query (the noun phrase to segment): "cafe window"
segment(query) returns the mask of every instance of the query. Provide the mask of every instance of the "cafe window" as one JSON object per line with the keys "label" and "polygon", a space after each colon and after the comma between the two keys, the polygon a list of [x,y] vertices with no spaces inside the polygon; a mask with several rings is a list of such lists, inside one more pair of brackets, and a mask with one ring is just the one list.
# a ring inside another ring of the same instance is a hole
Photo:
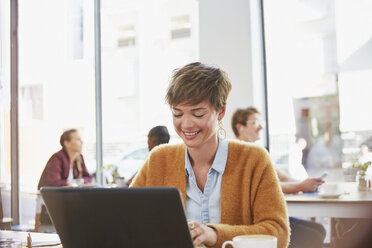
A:
{"label": "cafe window", "polygon": [[[173,127],[171,115],[169,108],[165,102],[165,93],[173,70],[182,65],[198,60],[198,0],[145,0],[141,1],[133,0],[103,0],[101,12],[102,44],[102,89],[103,137],[103,165],[112,164],[120,167],[121,175],[127,177],[134,167],[139,168],[148,153],[143,151],[147,149],[147,134],[152,127],[159,125],[167,126],[173,141],[176,136]],[[188,27],[187,39],[178,39],[179,42],[172,42],[173,38],[172,33],[175,21],[179,24],[176,29]],[[133,152],[139,152],[140,156],[134,158],[129,155]],[[129,171],[124,171],[127,166]]]}
{"label": "cafe window", "polygon": [[63,131],[70,128],[75,128],[79,130],[84,143],[82,152],[87,163],[88,169],[92,171],[95,169],[95,164],[90,162],[95,156],[95,151],[88,152],[87,147],[95,146],[95,103],[94,64],[93,34],[94,30],[93,8],[93,2],[85,0],[78,1],[72,0],[54,0],[50,1],[34,0],[21,0],[19,4],[19,59],[19,90],[18,94],[19,108],[19,174],[20,196],[20,223],[32,225],[35,218],[35,200],[37,192],[37,185],[43,169],[51,155],[61,149],[59,138]]}
{"label": "cafe window", "polygon": [[178,39],[188,37],[192,36],[191,35],[191,29],[190,16],[186,15],[184,16],[180,16],[172,17],[171,20],[171,39]]}
{"label": "cafe window", "polygon": [[22,104],[21,109],[22,114],[21,116],[29,120],[33,119],[34,120],[42,120],[43,118],[43,89],[42,84],[38,85],[26,85],[22,86],[21,91]]}
{"label": "cafe window", "polygon": [[[83,154],[88,171],[94,175],[96,171],[95,73],[94,63],[94,2],[89,0],[52,0],[46,2],[42,0],[20,0],[18,6],[18,39],[19,91],[17,96],[19,108],[19,145],[20,223],[32,225],[35,218],[35,200],[37,193],[37,185],[42,171],[51,155],[61,149],[59,138],[64,130],[74,128],[78,130],[83,140]],[[172,120],[169,108],[165,103],[165,93],[172,71],[176,68],[198,59],[198,2],[186,0],[145,0],[141,1],[129,0],[102,0],[101,5],[102,111],[103,155],[103,165],[122,161],[143,160],[147,155],[147,134],[151,128],[157,125],[167,125],[173,139],[176,135],[172,127]],[[1,181],[10,186],[10,119],[9,26],[9,1],[0,1],[1,48],[0,73],[1,114],[0,123],[0,145]],[[182,27],[187,27],[187,38],[172,42],[171,30],[175,16],[182,17]],[[143,163],[137,163],[132,169],[134,173]],[[6,203],[10,206],[9,193]]]}
{"label": "cafe window", "polygon": [[279,166],[286,168],[291,165],[297,149],[291,149],[299,146],[299,139],[302,143],[302,158],[296,160],[296,163],[302,163],[309,173],[315,176],[320,175],[322,171],[337,168],[348,167],[355,158],[362,156],[363,146],[367,146],[370,154],[372,150],[372,117],[369,113],[372,102],[370,95],[372,88],[372,32],[366,23],[372,23],[372,5],[370,1],[359,0],[355,1],[317,1],[285,0],[281,1],[269,0],[263,0],[267,77],[267,91],[270,152],[275,163]]}
{"label": "cafe window", "polygon": [[4,215],[4,217],[10,217],[10,191],[11,171],[10,169],[11,165],[10,138],[10,53],[9,49],[10,45],[10,1],[0,1],[0,187],[2,198],[2,204]]}

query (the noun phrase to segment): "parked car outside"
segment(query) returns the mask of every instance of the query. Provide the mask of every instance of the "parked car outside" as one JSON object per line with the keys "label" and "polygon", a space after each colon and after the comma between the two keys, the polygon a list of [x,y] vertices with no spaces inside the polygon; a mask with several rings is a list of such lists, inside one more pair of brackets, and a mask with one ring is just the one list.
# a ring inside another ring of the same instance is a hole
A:
{"label": "parked car outside", "polygon": [[139,147],[141,148],[134,149],[127,152],[119,159],[116,161],[107,165],[103,166],[103,173],[108,182],[114,181],[114,177],[117,176],[124,177],[125,181],[129,180],[143,165],[149,153],[148,148],[146,147]]}

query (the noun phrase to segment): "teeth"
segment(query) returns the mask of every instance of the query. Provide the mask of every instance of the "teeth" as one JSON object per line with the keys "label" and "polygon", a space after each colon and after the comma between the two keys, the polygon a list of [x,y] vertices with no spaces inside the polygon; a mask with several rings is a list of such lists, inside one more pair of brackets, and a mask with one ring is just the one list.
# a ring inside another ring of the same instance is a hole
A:
{"label": "teeth", "polygon": [[187,136],[191,136],[197,134],[198,132],[187,133],[185,132],[183,133]]}

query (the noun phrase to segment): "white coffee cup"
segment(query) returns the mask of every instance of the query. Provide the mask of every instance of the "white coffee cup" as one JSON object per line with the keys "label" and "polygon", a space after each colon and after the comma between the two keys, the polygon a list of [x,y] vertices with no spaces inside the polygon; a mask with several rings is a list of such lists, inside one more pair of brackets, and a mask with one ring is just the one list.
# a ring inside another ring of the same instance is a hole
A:
{"label": "white coffee cup", "polygon": [[251,234],[253,235],[243,235],[237,236],[232,239],[232,241],[227,241],[223,243],[222,248],[226,248],[225,247],[230,244],[233,248],[277,248],[277,239],[275,236],[267,235],[255,234]]}
{"label": "white coffee cup", "polygon": [[125,178],[123,177],[116,176],[114,179],[115,184],[119,187],[123,187],[127,186],[125,182]]}
{"label": "white coffee cup", "polygon": [[76,178],[74,179],[68,180],[68,184],[73,187],[75,187],[82,186],[84,183],[84,179],[82,178]]}
{"label": "white coffee cup", "polygon": [[338,184],[336,183],[325,183],[320,186],[320,192],[326,194],[333,194],[338,192]]}

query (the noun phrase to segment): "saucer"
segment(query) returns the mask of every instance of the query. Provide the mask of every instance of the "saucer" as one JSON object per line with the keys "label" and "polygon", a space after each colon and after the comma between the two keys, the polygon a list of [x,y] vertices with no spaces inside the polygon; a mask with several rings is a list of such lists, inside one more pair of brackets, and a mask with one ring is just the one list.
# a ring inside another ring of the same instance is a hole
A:
{"label": "saucer", "polygon": [[318,192],[318,194],[317,195],[322,198],[327,199],[335,199],[340,197],[340,196],[345,194],[345,192],[343,191],[338,191],[334,192]]}

